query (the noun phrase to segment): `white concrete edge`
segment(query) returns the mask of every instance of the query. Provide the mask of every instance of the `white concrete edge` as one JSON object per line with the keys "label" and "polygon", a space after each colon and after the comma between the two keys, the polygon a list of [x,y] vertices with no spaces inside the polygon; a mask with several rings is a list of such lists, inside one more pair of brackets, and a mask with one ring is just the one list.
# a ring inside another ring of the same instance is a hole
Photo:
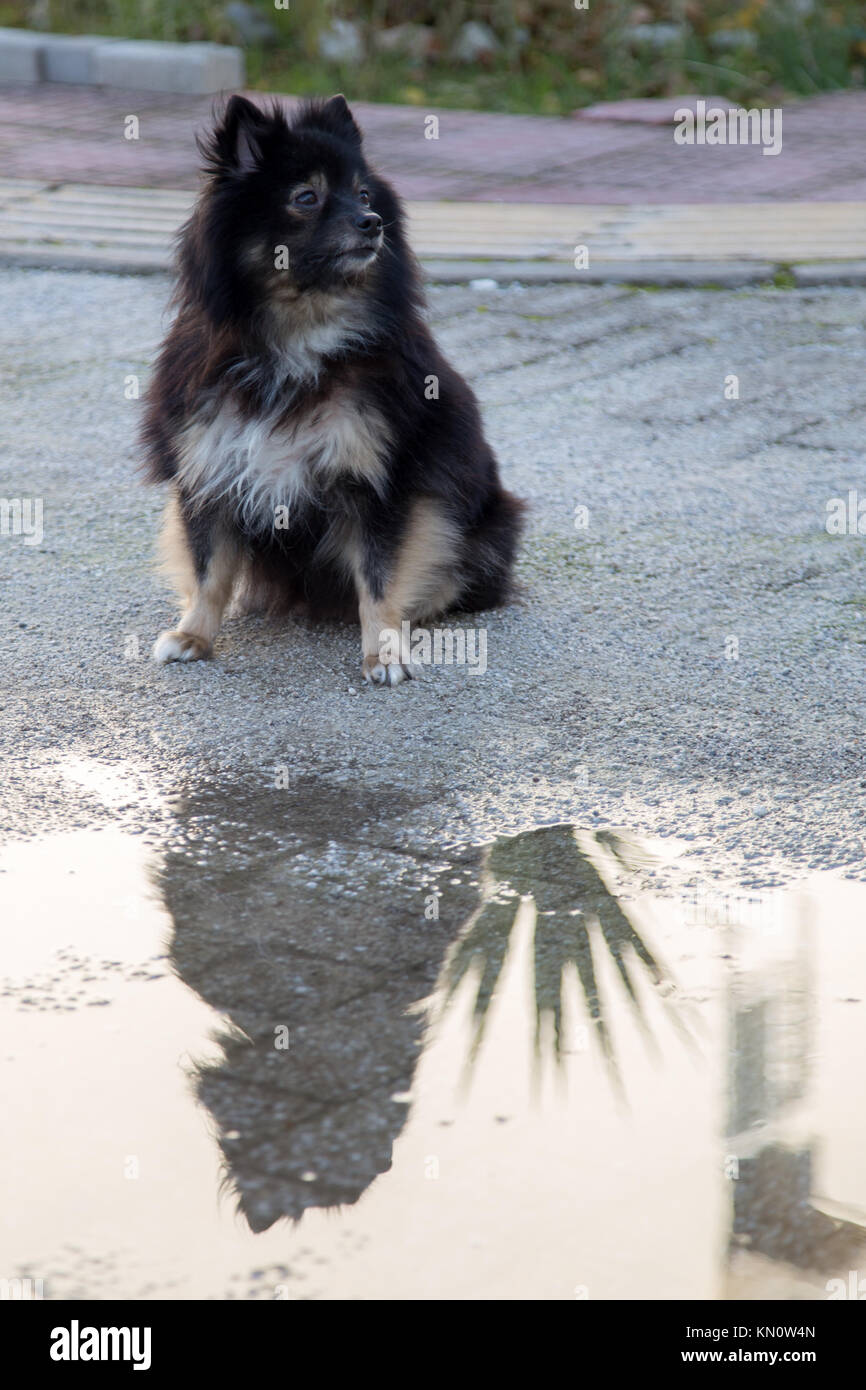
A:
{"label": "white concrete edge", "polygon": [[[498,285],[555,283],[581,285],[618,284],[655,287],[689,287],[712,286],[735,288],[772,283],[778,275],[789,275],[796,286],[866,286],[866,261],[831,261],[794,265],[768,262],[676,262],[647,259],[624,262],[598,262],[590,269],[578,271],[568,262],[513,260],[480,261],[421,257],[421,266],[428,283],[471,285],[475,282],[495,281]],[[0,266],[11,268],[35,268],[135,275],[172,273],[170,260],[160,251],[133,252],[98,248],[68,248],[53,246],[0,246]]]}
{"label": "white concrete edge", "polygon": [[133,90],[202,95],[243,89],[245,82],[245,55],[240,47],[204,42],[179,43],[97,35],[70,35],[24,29],[0,28],[0,82],[45,82],[94,86],[117,86]]}

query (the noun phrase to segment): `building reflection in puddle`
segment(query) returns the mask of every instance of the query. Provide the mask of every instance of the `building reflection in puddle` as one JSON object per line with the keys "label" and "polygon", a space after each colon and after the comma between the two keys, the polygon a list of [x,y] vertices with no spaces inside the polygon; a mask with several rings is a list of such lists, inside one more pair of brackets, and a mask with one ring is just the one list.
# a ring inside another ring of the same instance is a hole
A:
{"label": "building reflection in puddle", "polygon": [[[866,1212],[835,1203],[821,1185],[820,1140],[815,1134],[814,1081],[819,1003],[816,990],[815,905],[807,895],[799,895],[758,905],[758,912],[744,911],[724,926],[726,952],[733,963],[728,985],[729,1067],[726,1170],[732,1189],[732,1227],[726,1271],[727,1297],[762,1297],[761,1286],[769,1262],[789,1265],[821,1277],[864,1267],[866,1260]],[[813,1283],[826,1295],[830,1282],[816,1278]]]}

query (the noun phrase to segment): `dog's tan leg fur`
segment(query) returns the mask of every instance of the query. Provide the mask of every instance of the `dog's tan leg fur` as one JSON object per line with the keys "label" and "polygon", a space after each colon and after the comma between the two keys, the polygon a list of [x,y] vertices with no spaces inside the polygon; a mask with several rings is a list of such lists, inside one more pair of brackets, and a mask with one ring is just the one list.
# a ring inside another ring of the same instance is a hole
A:
{"label": "dog's tan leg fur", "polygon": [[457,596],[458,586],[453,576],[456,565],[458,548],[456,531],[440,508],[429,499],[415,505],[382,598],[374,599],[364,578],[359,560],[354,563],[355,578],[359,599],[364,678],[371,684],[396,685],[413,674],[409,666],[392,653],[383,652],[382,633],[387,630],[401,633],[401,623],[436,616],[444,611]]}
{"label": "dog's tan leg fur", "polygon": [[226,608],[231,599],[239,568],[239,557],[236,545],[227,538],[217,538],[203,579],[198,581],[175,498],[167,506],[161,543],[164,567],[170,575],[185,601],[184,613],[176,629],[162,632],[154,645],[153,658],[161,663],[177,660],[190,661],[209,657]]}

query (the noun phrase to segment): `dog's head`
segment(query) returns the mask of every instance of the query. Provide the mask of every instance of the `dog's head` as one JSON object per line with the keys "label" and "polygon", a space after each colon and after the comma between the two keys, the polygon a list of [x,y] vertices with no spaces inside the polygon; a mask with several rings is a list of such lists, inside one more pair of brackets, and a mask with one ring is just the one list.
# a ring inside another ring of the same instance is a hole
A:
{"label": "dog's head", "polygon": [[262,295],[287,300],[307,292],[341,293],[371,279],[386,247],[399,255],[403,249],[400,208],[392,189],[366,165],[360,132],[343,96],[304,104],[290,122],[278,105],[264,111],[243,97],[233,96],[211,134],[201,144],[209,179],[198,214],[191,223],[182,251],[182,265],[189,280],[197,280],[217,318],[249,311]]}

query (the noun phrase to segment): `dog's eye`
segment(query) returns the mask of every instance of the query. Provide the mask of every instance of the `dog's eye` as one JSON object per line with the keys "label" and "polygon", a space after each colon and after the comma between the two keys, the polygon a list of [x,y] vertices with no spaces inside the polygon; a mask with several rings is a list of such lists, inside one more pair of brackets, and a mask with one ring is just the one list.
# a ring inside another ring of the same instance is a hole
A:
{"label": "dog's eye", "polygon": [[310,207],[315,206],[318,201],[318,197],[316,193],[313,189],[301,189],[293,195],[293,202],[298,205]]}
{"label": "dog's eye", "polygon": [[369,197],[369,193],[367,189],[361,189],[358,196],[361,202],[365,205],[369,205],[370,198]]}

